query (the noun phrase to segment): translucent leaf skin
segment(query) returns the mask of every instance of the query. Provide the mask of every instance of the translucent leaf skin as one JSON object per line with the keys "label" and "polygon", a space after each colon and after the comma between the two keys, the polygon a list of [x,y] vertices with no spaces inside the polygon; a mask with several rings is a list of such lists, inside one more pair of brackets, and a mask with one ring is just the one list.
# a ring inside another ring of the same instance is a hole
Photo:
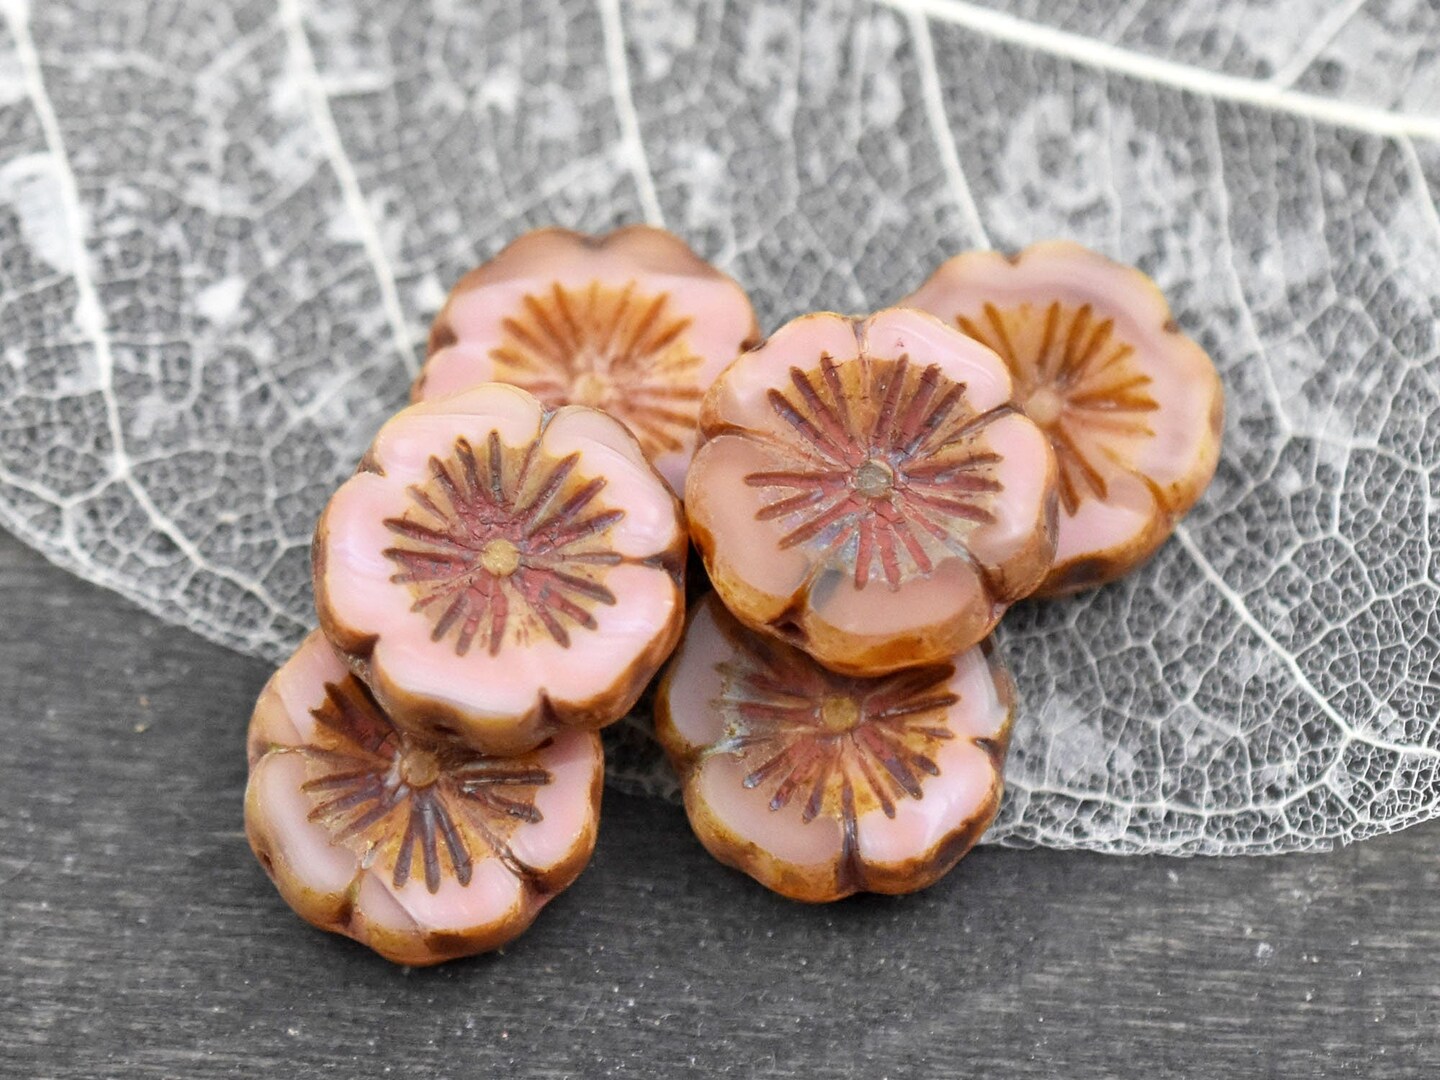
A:
{"label": "translucent leaf skin", "polygon": [[[332,3],[123,5],[89,2],[0,6],[0,480],[0,522],[64,565],[208,636],[279,660],[313,623],[306,552],[317,513],[387,414],[403,403],[430,320],[453,281],[527,227],[554,223],[593,232],[638,219],[669,227],[752,291],[765,330],[805,310],[875,311],[914,290],[942,259],[973,246],[1010,250],[1060,235],[1142,268],[1165,290],[1180,326],[1217,360],[1229,405],[1217,480],[1172,540],[1137,575],[1070,602],[1016,607],[1001,630],[1021,698],[995,840],[1119,851],[1254,853],[1320,848],[1429,819],[1440,805],[1437,469],[1440,451],[1436,284],[1440,279],[1440,120],[1433,6],[1193,0],[1117,5],[1088,0],[895,0],[817,8],[563,0],[523,5]],[[652,777],[629,743],[623,775]]]}

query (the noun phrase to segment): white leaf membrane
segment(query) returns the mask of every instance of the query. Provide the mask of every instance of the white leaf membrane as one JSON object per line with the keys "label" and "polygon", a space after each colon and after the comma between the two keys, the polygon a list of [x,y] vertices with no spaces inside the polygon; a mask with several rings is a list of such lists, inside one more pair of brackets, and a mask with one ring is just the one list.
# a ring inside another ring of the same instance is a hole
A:
{"label": "white leaf membrane", "polygon": [[[319,508],[405,393],[431,317],[452,281],[524,229],[552,222],[594,231],[645,218],[672,228],[748,286],[767,329],[807,309],[866,311],[900,298],[954,251],[1068,236],[1151,272],[1223,371],[1230,409],[1216,483],[1173,541],[1132,578],[1073,600],[1021,605],[1001,632],[1022,696],[1001,817],[988,840],[1112,851],[1235,854],[1314,849],[1406,826],[1437,814],[1440,698],[1440,369],[1436,338],[1440,273],[1440,18],[1425,0],[1128,0],[920,0],[808,5],[539,0],[525,5],[300,1],[0,3],[0,522],[59,563],[213,639],[278,661],[312,624],[307,542]],[[612,780],[623,787],[674,794],[638,717],[611,739]]]}

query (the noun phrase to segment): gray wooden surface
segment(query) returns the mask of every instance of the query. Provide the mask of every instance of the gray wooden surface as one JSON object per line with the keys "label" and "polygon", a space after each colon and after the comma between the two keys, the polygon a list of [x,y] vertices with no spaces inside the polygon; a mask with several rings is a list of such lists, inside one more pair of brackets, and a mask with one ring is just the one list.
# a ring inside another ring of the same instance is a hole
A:
{"label": "gray wooden surface", "polygon": [[1326,855],[1255,860],[1165,860],[981,849],[929,893],[900,900],[864,898],[822,910],[790,905],[708,859],[672,806],[608,794],[598,856],[580,881],[504,954],[423,971],[398,970],[348,942],[305,928],[284,907],[252,860],[241,831],[244,723],[267,668],[160,623],[0,537],[0,1077],[18,1077],[664,1077],[1384,1077],[1440,1075],[1440,872],[1435,853],[1440,828],[1426,827]]}

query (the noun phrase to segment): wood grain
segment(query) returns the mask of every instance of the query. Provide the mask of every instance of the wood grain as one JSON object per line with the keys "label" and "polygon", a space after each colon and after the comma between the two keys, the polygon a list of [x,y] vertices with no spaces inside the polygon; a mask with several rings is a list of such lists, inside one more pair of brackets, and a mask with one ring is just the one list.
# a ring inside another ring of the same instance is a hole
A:
{"label": "wood grain", "polygon": [[597,859],[578,884],[505,954],[423,971],[398,970],[348,942],[304,928],[284,907],[251,859],[241,831],[244,723],[267,668],[160,623],[0,536],[0,1077],[345,1077],[956,1077],[1404,1077],[1440,1075],[1439,827],[1424,827],[1328,855],[1249,860],[1119,859],[1044,851],[979,850],[929,893],[897,901],[866,897],[819,910],[786,903],[709,860],[672,806],[609,794]]}

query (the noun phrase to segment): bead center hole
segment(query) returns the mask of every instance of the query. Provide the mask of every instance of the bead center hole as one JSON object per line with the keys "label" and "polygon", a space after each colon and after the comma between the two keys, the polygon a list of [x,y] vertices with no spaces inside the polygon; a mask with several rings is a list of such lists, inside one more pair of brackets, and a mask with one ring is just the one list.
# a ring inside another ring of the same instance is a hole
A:
{"label": "bead center hole", "polygon": [[424,748],[412,748],[405,752],[400,761],[400,777],[409,787],[419,789],[433,785],[438,780],[440,773],[440,760],[434,752]]}
{"label": "bead center hole", "polygon": [[608,385],[605,379],[591,370],[581,375],[574,381],[571,397],[575,403],[590,407],[599,407],[606,401],[608,394]]}
{"label": "bead center hole", "polygon": [[880,498],[889,494],[894,484],[895,474],[891,467],[883,461],[868,459],[855,471],[853,486],[858,493],[869,498]]}
{"label": "bead center hole", "polygon": [[1065,408],[1064,398],[1049,386],[1039,386],[1029,396],[1025,405],[1025,412],[1036,424],[1045,427],[1053,425],[1060,417]]}
{"label": "bead center hole", "polygon": [[860,709],[854,700],[847,696],[834,695],[825,698],[822,702],[819,715],[821,725],[828,733],[841,734],[851,731],[858,725],[860,718]]}
{"label": "bead center hole", "polygon": [[497,538],[487,542],[481,550],[479,558],[480,565],[489,573],[498,577],[507,577],[515,572],[520,562],[520,551],[514,543],[504,538]]}

